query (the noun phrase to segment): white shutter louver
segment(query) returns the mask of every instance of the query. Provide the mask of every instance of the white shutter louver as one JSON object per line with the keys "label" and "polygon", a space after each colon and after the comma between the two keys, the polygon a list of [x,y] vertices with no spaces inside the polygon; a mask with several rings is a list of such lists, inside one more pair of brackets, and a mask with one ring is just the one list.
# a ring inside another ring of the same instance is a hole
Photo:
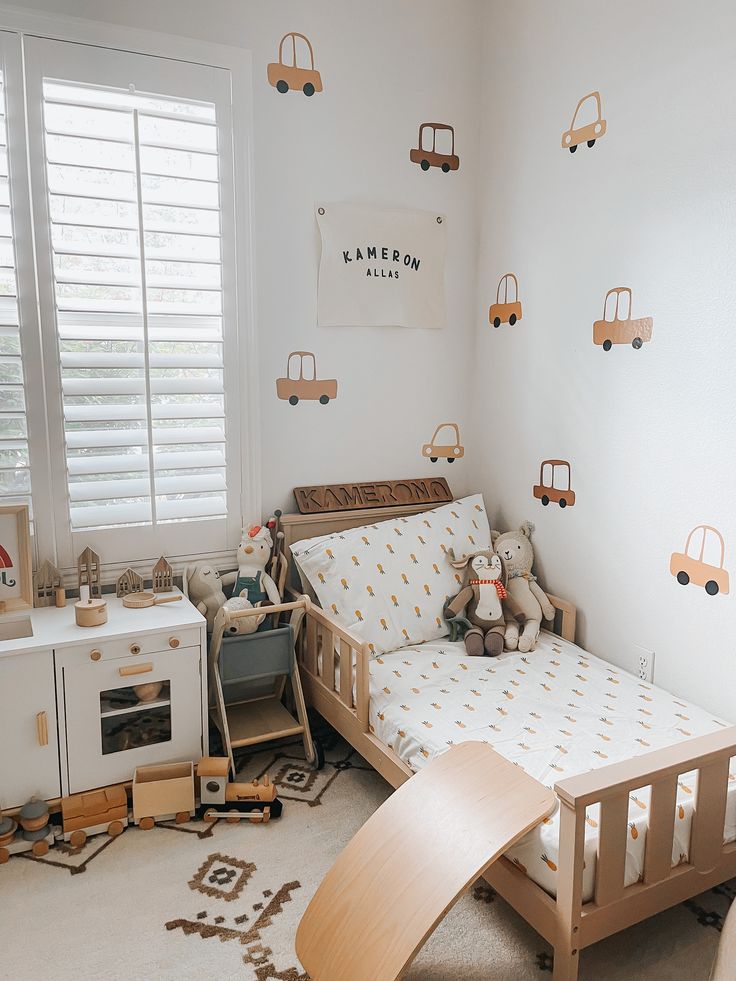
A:
{"label": "white shutter louver", "polygon": [[[223,517],[227,514],[226,482],[221,221],[217,123],[214,104],[44,78],[43,85],[44,140],[65,437],[69,508],[73,530]],[[13,278],[2,251],[2,288]],[[12,348],[12,333],[3,334],[3,355]],[[4,375],[13,378],[12,352]],[[0,203],[0,221],[5,221],[5,205]],[[3,324],[13,319],[3,308]]]}
{"label": "white shutter louver", "polygon": [[25,392],[16,275],[16,262],[11,205],[11,193],[8,161],[5,80],[0,71],[0,493],[0,503],[14,501],[30,503],[31,486]]}

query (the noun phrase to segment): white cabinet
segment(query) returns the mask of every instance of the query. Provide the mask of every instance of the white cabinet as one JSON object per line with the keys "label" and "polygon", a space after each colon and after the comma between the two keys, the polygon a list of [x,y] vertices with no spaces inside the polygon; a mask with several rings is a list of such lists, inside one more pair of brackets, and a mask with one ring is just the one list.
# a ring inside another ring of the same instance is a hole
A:
{"label": "white cabinet", "polygon": [[69,792],[74,793],[107,784],[130,780],[136,767],[148,764],[199,759],[203,752],[202,705],[200,671],[200,647],[160,650],[167,637],[146,637],[146,646],[155,650],[133,656],[94,660],[77,652],[60,652],[66,720],[66,749]]}
{"label": "white cabinet", "polygon": [[14,637],[12,618],[0,617],[6,640],[0,640],[0,807],[19,807],[33,796],[50,799],[130,780],[137,765],[196,760],[208,753],[206,670],[206,621],[186,598],[144,609],[125,608],[119,598],[108,596],[108,622],[93,628],[77,627],[72,607],[29,610],[30,630]]}
{"label": "white cabinet", "polygon": [[34,796],[40,799],[59,797],[61,790],[53,652],[48,649],[0,659],[0,805],[10,808],[22,805]]}

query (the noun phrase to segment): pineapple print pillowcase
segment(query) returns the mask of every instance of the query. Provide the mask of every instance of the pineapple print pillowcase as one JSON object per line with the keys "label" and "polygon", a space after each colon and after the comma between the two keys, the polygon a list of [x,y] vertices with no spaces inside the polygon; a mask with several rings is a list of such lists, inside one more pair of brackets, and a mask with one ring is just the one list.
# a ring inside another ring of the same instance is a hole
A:
{"label": "pineapple print pillowcase", "polygon": [[442,614],[447,597],[456,595],[461,586],[461,576],[451,566],[446,552],[452,548],[457,557],[491,547],[490,529],[482,496],[477,494],[414,516],[389,520],[292,544],[291,550],[301,571],[313,588],[322,607],[341,624],[369,644],[373,655],[440,638],[449,632]]}

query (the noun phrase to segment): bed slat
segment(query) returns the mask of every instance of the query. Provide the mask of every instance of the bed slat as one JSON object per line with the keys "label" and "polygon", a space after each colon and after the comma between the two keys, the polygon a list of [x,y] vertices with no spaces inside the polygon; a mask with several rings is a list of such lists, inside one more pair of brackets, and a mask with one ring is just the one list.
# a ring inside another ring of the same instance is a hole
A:
{"label": "bed slat", "polygon": [[353,673],[352,666],[352,649],[346,641],[342,639],[340,641],[340,697],[342,701],[347,707],[352,708],[353,703],[352,698],[352,677]]}
{"label": "bed slat", "polygon": [[318,655],[317,632],[317,620],[308,616],[307,623],[307,634],[305,666],[308,672],[316,676],[318,672]]}
{"label": "bed slat", "polygon": [[652,784],[644,864],[644,881],[648,884],[659,882],[670,876],[672,865],[672,850],[676,812],[677,776],[672,776]]}
{"label": "bed slat", "polygon": [[320,631],[322,639],[322,674],[323,682],[330,692],[334,692],[335,688],[335,639],[331,630],[321,626]]}
{"label": "bed slat", "polygon": [[624,883],[629,806],[628,793],[601,801],[600,807],[599,848],[596,875],[595,901],[598,906],[603,906],[620,898],[624,890]]}
{"label": "bed slat", "polygon": [[716,866],[722,852],[729,770],[729,759],[723,758],[701,768],[699,772],[691,836],[690,861],[699,872],[708,872]]}

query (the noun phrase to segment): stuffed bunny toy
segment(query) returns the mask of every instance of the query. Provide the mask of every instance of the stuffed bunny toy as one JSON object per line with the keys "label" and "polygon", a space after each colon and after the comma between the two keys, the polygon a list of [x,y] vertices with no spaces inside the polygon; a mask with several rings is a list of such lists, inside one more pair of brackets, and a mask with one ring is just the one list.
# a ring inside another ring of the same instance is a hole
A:
{"label": "stuffed bunny toy", "polygon": [[237,552],[238,571],[233,590],[232,597],[246,597],[254,607],[267,600],[276,605],[281,603],[281,598],[274,580],[264,571],[271,555],[272,539],[267,526],[253,526],[243,536]]}
{"label": "stuffed bunny toy", "polygon": [[216,613],[214,620],[215,631],[219,633],[220,627],[223,627],[223,634],[230,635],[245,635],[255,632],[267,616],[266,612],[258,615],[239,618],[227,623],[228,614],[245,609],[253,609],[253,604],[243,596],[237,596],[225,601]]}
{"label": "stuffed bunny toy", "polygon": [[[542,620],[553,620],[554,610],[545,592],[541,589],[531,571],[535,557],[530,538],[535,526],[530,522],[524,522],[517,531],[502,533],[492,529],[491,538],[496,553],[500,556],[506,576],[509,596],[509,606],[517,621],[509,619],[505,633],[505,644],[507,649],[526,653],[534,649],[541,627]],[[519,628],[518,619],[522,624],[521,634]]]}
{"label": "stuffed bunny toy", "polygon": [[507,598],[502,562],[498,555],[488,550],[476,552],[460,560],[455,559],[451,549],[449,553],[452,567],[456,569],[465,569],[465,581],[462,589],[445,608],[446,619],[451,620],[465,614],[471,625],[465,634],[465,644],[468,655],[473,656],[487,655],[496,656],[503,651],[506,622],[502,601]]}

